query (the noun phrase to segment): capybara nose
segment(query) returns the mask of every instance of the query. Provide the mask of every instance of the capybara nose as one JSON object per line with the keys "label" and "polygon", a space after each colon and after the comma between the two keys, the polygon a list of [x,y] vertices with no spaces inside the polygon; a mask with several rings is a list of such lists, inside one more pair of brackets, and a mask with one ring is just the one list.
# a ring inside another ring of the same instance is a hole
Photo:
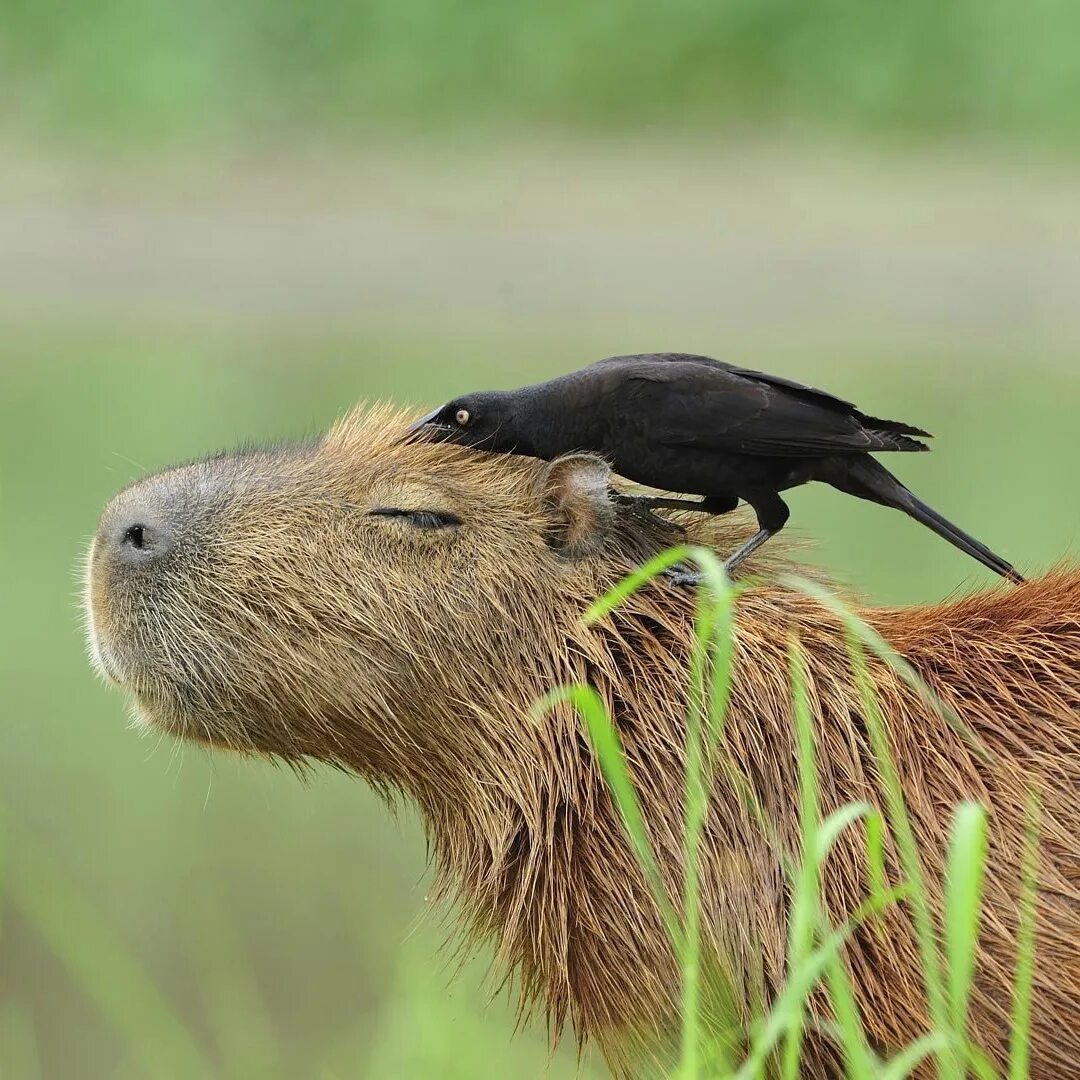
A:
{"label": "capybara nose", "polygon": [[100,541],[106,547],[113,558],[123,564],[148,567],[170,553],[175,546],[176,530],[161,510],[141,500],[124,507],[123,511],[104,524]]}
{"label": "capybara nose", "polygon": [[118,540],[121,551],[127,558],[144,561],[158,557],[172,548],[172,537],[170,532],[159,524],[151,524],[146,521],[139,520],[122,527]]}

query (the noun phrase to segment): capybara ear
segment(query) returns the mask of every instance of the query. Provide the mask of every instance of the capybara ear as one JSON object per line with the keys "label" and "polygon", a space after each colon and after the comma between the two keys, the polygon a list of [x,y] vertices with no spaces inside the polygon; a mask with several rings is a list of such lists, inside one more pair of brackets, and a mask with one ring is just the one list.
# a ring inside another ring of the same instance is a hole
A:
{"label": "capybara ear", "polygon": [[575,453],[556,458],[547,468],[543,476],[543,498],[553,515],[552,527],[549,531],[549,542],[554,549],[569,559],[585,558],[600,552],[604,546],[615,515],[615,508],[609,493],[610,467],[604,459],[591,454]]}

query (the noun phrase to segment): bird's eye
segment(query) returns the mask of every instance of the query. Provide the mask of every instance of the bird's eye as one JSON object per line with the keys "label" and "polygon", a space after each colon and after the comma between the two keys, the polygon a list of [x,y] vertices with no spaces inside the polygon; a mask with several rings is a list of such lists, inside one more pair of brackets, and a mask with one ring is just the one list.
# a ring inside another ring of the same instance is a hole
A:
{"label": "bird's eye", "polygon": [[467,427],[472,418],[468,409],[461,408],[456,411],[455,420],[458,425],[462,427]]}
{"label": "bird's eye", "polygon": [[400,519],[415,527],[427,530],[458,527],[462,524],[461,519],[454,514],[444,511],[422,509],[414,510],[392,507],[378,507],[370,510],[368,515]]}

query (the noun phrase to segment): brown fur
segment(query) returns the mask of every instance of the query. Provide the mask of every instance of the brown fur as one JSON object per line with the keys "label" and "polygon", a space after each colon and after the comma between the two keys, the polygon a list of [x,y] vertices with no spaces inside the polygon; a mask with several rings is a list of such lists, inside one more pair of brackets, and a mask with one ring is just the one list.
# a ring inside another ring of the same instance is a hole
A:
{"label": "brown fur", "polygon": [[[677,1011],[678,977],[659,922],[578,719],[567,707],[533,720],[533,699],[560,683],[586,681],[599,690],[617,723],[671,896],[680,894],[684,726],[694,593],[657,581],[597,628],[584,628],[580,617],[589,600],[674,536],[606,500],[606,470],[593,458],[545,464],[399,440],[404,417],[379,409],[357,414],[309,447],[217,458],[145,480],[114,499],[105,519],[154,488],[197,492],[201,509],[189,549],[162,580],[137,588],[98,545],[91,557],[90,594],[95,657],[134,697],[145,719],[185,737],[298,762],[314,758],[353,770],[387,794],[402,793],[419,807],[428,832],[441,893],[457,901],[471,940],[494,940],[501,968],[519,981],[523,1011],[540,1008],[556,1033],[569,1021],[580,1039],[596,1040],[617,1070],[662,1048]],[[955,803],[975,798],[990,809],[992,842],[972,1025],[998,1063],[1006,1052],[1026,793],[1032,787],[1042,801],[1037,981],[1032,1058],[1035,1077],[1080,1077],[1080,572],[1064,570],[1039,580],[934,606],[862,612],[959,715],[976,740],[965,739],[880,662],[870,666],[935,900],[939,900],[947,833]],[[787,559],[773,547],[746,569],[762,578],[738,603],[735,684],[722,748],[728,764],[750,785],[774,826],[767,837],[733,787],[730,768],[718,773],[703,849],[704,931],[713,965],[732,979],[744,1021],[759,990],[767,996],[783,984],[788,894],[782,859],[798,851],[796,758],[788,683],[787,640],[796,631],[805,650],[824,813],[855,799],[882,803],[882,790],[839,627],[818,604],[775,583]],[[884,1053],[927,1030],[927,1008],[909,910],[891,911],[884,934],[859,930],[846,951],[868,1032]],[[838,924],[866,897],[865,858],[857,832],[847,832],[829,858],[821,885],[829,914]],[[463,521],[457,530],[425,530],[365,512],[385,505],[454,511]],[[692,540],[730,552],[748,529],[735,514],[718,520],[683,519]],[[805,1076],[830,1075],[836,1066],[826,1037],[810,1040]]]}

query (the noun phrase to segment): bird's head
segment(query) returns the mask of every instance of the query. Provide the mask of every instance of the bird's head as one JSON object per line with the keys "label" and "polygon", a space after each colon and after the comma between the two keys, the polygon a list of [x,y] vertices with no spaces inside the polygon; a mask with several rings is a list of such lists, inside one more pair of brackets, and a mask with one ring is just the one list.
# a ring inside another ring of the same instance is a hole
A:
{"label": "bird's head", "polygon": [[517,427],[513,397],[508,392],[492,391],[473,393],[455,398],[419,419],[409,429],[409,437],[452,442],[477,449],[499,453],[535,454],[531,442]]}

